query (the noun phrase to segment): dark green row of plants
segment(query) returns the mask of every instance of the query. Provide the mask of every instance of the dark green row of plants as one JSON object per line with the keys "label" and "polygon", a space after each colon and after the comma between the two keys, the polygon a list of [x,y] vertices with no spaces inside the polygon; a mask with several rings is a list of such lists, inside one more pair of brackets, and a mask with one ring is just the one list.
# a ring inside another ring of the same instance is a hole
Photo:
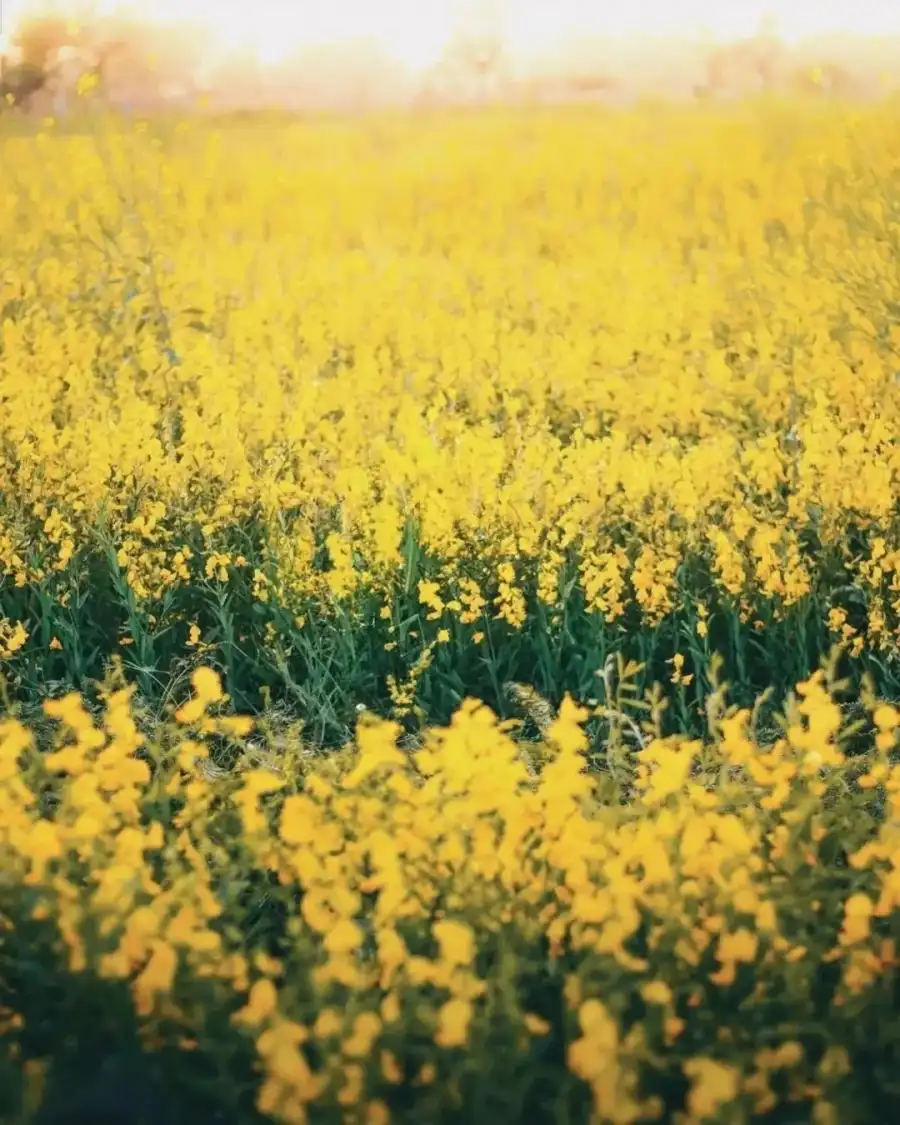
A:
{"label": "dark green row of plants", "polygon": [[[253,569],[266,566],[262,549],[254,553],[249,528],[241,527],[231,537],[250,564],[229,569],[225,582],[203,576],[203,556],[197,551],[195,576],[157,598],[140,600],[129,585],[113,541],[99,534],[71,560],[66,570],[20,588],[7,579],[0,582],[0,617],[24,623],[31,636],[2,668],[8,700],[28,708],[71,688],[90,695],[114,658],[120,659],[145,703],[160,714],[186,697],[190,670],[201,661],[219,670],[235,707],[251,714],[277,703],[302,719],[311,741],[323,746],[342,744],[349,737],[359,705],[386,716],[393,708],[388,682],[415,679],[415,704],[429,722],[445,722],[464,697],[478,697],[504,715],[509,709],[502,686],[509,680],[528,684],[556,704],[566,692],[583,701],[597,696],[600,671],[614,654],[642,666],[634,682],[642,694],[658,683],[668,698],[671,728],[691,733],[702,731],[713,656],[736,704],[749,705],[766,690],[773,708],[826,658],[836,642],[827,622],[829,608],[842,603],[851,625],[865,629],[865,594],[838,567],[822,568],[818,588],[793,606],[780,608],[757,599],[753,620],[743,620],[738,605],[717,586],[703,558],[687,558],[679,569],[677,607],[658,624],[648,625],[634,604],[614,623],[586,610],[573,557],[564,569],[559,607],[544,606],[526,577],[527,619],[517,630],[498,618],[490,603],[479,620],[462,625],[449,611],[433,621],[417,596],[419,579],[439,577],[440,566],[420,549],[412,528],[406,540],[404,564],[386,606],[384,594],[362,593],[345,605],[281,604],[275,595],[261,602],[251,590]],[[884,698],[900,698],[900,671],[889,654],[864,649],[840,668],[854,688],[865,674]],[[482,588],[489,601],[496,591],[486,582]]]}

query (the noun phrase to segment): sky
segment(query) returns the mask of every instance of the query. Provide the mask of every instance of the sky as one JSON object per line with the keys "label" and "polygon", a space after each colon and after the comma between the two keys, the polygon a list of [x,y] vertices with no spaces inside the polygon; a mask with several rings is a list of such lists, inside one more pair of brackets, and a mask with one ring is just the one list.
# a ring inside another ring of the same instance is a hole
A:
{"label": "sky", "polygon": [[[774,16],[779,34],[789,41],[820,32],[900,33],[900,5],[886,0],[624,0],[473,0],[87,0],[95,10],[124,10],[162,22],[184,20],[209,25],[223,45],[249,47],[263,62],[277,62],[301,46],[329,43],[352,37],[373,38],[400,62],[423,69],[437,60],[447,39],[462,26],[501,32],[509,52],[533,56],[577,35],[596,34],[618,35],[679,33],[688,37],[724,39],[754,34],[764,13]],[[49,0],[0,0],[7,34],[20,13]],[[85,0],[54,0],[57,10],[84,11]]]}

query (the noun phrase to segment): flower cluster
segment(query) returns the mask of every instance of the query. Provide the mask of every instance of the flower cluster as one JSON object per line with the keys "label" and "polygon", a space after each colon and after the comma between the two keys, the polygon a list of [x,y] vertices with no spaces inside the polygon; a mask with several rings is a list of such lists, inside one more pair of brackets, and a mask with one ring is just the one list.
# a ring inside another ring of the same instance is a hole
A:
{"label": "flower cluster", "polygon": [[[546,1096],[541,1069],[515,1064],[551,1046],[554,1096],[565,1119],[622,1123],[659,1120],[678,1109],[687,1121],[740,1120],[793,1101],[822,1121],[835,1121],[864,1094],[865,1083],[895,1081],[876,1069],[900,1034],[891,1006],[900,919],[898,712],[874,700],[867,703],[877,735],[868,749],[845,755],[846,730],[823,675],[799,686],[782,738],[761,745],[746,712],[723,706],[703,741],[648,738],[636,761],[630,802],[587,766],[586,710],[567,698],[545,731],[544,765],[535,775],[524,767],[517,744],[485,706],[466,700],[447,728],[430,728],[415,752],[398,748],[399,725],[361,715],[354,744],[339,761],[310,760],[298,743],[268,766],[250,760],[251,721],[220,713],[226,702],[214,672],[196,673],[192,701],[150,735],[138,733],[127,691],[112,691],[97,717],[73,694],[44,708],[58,728],[53,750],[37,753],[30,729],[10,718],[0,728],[0,913],[35,932],[35,946],[66,980],[93,975],[124,987],[147,1050],[173,1046],[211,1056],[244,1040],[253,1047],[257,1076],[245,1075],[260,1114],[276,1122],[302,1123],[327,1106],[373,1121],[438,1119],[448,1103],[475,1114],[481,1089],[512,1067],[494,1113],[516,1122],[518,1101]],[[24,1051],[31,1021],[44,1019],[25,990],[4,1018]],[[224,737],[243,751],[213,774],[201,767]],[[231,1013],[217,1030],[212,1014]]]}

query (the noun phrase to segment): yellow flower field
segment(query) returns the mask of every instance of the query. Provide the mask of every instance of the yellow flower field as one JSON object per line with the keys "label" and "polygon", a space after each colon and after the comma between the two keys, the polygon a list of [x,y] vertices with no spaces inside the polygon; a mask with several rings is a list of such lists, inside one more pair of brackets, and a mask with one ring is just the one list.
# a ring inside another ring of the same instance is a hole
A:
{"label": "yellow flower field", "polygon": [[888,1121],[897,1108],[900,785],[897,642],[900,631],[900,193],[896,106],[771,101],[728,106],[654,106],[328,120],[73,121],[24,132],[0,123],[0,936],[0,1119],[61,1123],[72,1089],[90,1086],[82,1119],[98,1120],[123,1089],[130,1120],[247,1122],[748,1123],[839,1125]]}
{"label": "yellow flower field", "polygon": [[[894,516],[898,467],[897,208],[890,189],[900,155],[890,105],[850,111],[772,104],[731,110],[691,108],[324,123],[138,125],[135,131],[92,123],[84,133],[7,138],[3,143],[0,405],[4,657],[30,696],[48,679],[85,684],[116,651],[164,680],[194,641],[215,647],[235,698],[251,706],[254,683],[284,683],[276,648],[297,680],[309,676],[303,628],[335,621],[379,640],[370,657],[400,681],[440,631],[458,652],[486,638],[518,654],[492,681],[539,674],[550,695],[584,688],[571,669],[572,645],[608,651],[661,624],[659,666],[680,651],[698,676],[713,649],[730,656],[729,672],[759,691],[802,632],[808,652],[785,676],[784,687],[806,674],[833,641],[873,655],[893,684],[900,546]],[[781,647],[746,670],[758,632]],[[452,700],[484,688],[467,671]],[[542,656],[531,626],[538,619],[553,652]],[[385,688],[357,684],[371,705]],[[419,616],[411,641],[402,622]]]}

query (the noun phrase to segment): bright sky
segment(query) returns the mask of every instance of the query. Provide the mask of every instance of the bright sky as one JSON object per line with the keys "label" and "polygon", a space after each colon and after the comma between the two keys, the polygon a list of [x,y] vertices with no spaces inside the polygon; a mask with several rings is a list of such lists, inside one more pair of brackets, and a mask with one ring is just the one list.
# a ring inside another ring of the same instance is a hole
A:
{"label": "bright sky", "polygon": [[[512,52],[535,54],[577,34],[679,33],[727,38],[752,34],[767,11],[775,17],[780,35],[790,40],[824,31],[900,32],[900,5],[886,0],[624,0],[476,0],[87,0],[87,6],[108,11],[119,8],[163,22],[186,20],[209,24],[226,45],[250,47],[263,61],[279,61],[300,46],[332,42],[351,36],[372,38],[384,45],[397,59],[420,68],[435,61],[455,28],[475,20],[487,28],[492,17]],[[5,32],[24,9],[46,6],[47,0],[0,0]],[[56,10],[84,10],[86,0],[56,0]]]}

